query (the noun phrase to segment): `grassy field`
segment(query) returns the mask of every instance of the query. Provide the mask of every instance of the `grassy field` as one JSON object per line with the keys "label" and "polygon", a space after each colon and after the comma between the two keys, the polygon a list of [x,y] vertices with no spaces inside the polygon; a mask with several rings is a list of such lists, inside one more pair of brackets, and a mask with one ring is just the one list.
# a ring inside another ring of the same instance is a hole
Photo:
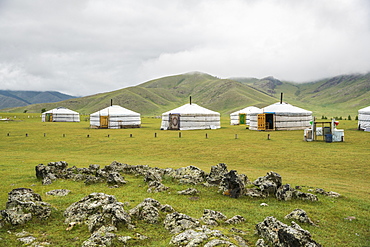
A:
{"label": "grassy field", "polygon": [[[72,203],[93,192],[101,192],[113,195],[121,202],[130,202],[129,210],[146,198],[151,197],[163,204],[170,204],[178,211],[200,219],[205,208],[220,211],[229,217],[239,214],[247,221],[235,227],[249,233],[244,237],[252,247],[258,238],[254,233],[255,225],[268,216],[273,216],[289,225],[290,221],[283,217],[296,208],[304,209],[310,217],[319,227],[300,223],[301,227],[311,232],[313,239],[324,246],[370,246],[370,192],[370,133],[356,130],[357,121],[340,121],[338,128],[345,129],[345,142],[337,143],[327,143],[323,141],[311,142],[303,142],[303,131],[285,131],[267,132],[251,131],[242,126],[229,126],[229,118],[222,118],[222,128],[217,130],[182,131],[179,139],[179,131],[160,131],[160,119],[146,117],[142,118],[142,128],[113,130],[89,129],[89,122],[83,116],[80,123],[42,123],[39,114],[16,114],[2,113],[1,117],[18,115],[13,121],[0,121],[0,209],[5,209],[8,194],[12,189],[22,187],[31,188],[54,207],[51,218],[46,222],[33,219],[28,225],[15,227],[7,225],[0,229],[0,243],[4,246],[20,246],[14,233],[25,230],[33,234],[40,241],[48,241],[54,246],[79,246],[90,236],[86,226],[80,226],[70,231],[65,230],[63,211]],[[62,160],[68,162],[69,166],[87,167],[91,164],[98,164],[102,167],[116,161],[132,165],[146,165],[163,168],[176,168],[194,165],[209,173],[211,166],[221,163],[227,164],[229,170],[237,170],[239,174],[244,173],[252,181],[270,171],[278,172],[283,177],[283,183],[302,186],[303,190],[319,188],[340,193],[342,197],[334,199],[318,194],[319,202],[293,201],[278,201],[274,198],[256,199],[245,197],[233,199],[217,193],[217,188],[205,188],[200,185],[194,186],[201,192],[199,201],[190,201],[187,196],[176,195],[176,191],[188,188],[190,185],[181,185],[171,181],[164,181],[165,185],[170,187],[170,193],[146,193],[147,186],[141,177],[124,175],[127,185],[116,189],[109,188],[104,184],[87,186],[82,182],[59,180],[48,186],[44,186],[35,177],[35,165]],[[135,230],[120,229],[117,234],[133,236],[136,232],[149,236],[148,240],[131,242],[132,246],[168,246],[171,237],[161,224],[150,225],[137,222]],[[71,189],[71,194],[63,198],[44,195],[47,191],[60,188]],[[227,226],[222,225],[216,228],[227,232]],[[262,202],[269,203],[269,207],[259,207]],[[344,218],[354,216],[355,220],[349,221]],[[270,141],[266,138],[270,133]]]}

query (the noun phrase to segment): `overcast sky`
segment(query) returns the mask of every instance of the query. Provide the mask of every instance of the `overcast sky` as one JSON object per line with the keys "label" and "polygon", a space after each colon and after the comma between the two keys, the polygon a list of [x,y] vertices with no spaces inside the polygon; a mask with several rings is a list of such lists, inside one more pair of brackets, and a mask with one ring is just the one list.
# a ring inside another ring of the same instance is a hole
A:
{"label": "overcast sky", "polygon": [[281,80],[305,82],[348,73],[365,73],[370,71],[370,0],[182,0],[0,0],[0,89],[20,90],[57,91],[73,95],[82,96],[111,91],[139,84],[155,78],[195,71],[207,73],[221,78],[236,77],[258,77],[273,76]]}

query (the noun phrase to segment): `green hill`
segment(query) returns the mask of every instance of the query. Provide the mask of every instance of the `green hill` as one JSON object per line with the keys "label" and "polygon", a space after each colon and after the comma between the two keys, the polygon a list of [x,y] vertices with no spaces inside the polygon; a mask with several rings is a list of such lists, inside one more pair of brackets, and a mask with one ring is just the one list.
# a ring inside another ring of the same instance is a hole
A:
{"label": "green hill", "polygon": [[227,114],[251,105],[261,108],[279,101],[281,93],[283,93],[283,101],[312,111],[316,117],[327,116],[328,118],[341,116],[346,119],[350,115],[354,117],[359,109],[370,105],[370,74],[343,75],[318,81],[301,84],[283,81],[270,77],[260,79],[254,78],[239,78],[221,79],[201,72],[195,72],[165,77],[149,81],[139,85],[118,90],[79,98],[75,98],[53,103],[34,104],[21,107],[4,109],[3,111],[12,112],[21,112],[25,111],[38,113],[43,109],[49,110],[61,106],[77,111],[83,114],[90,114],[110,105],[112,100],[116,104],[140,113],[144,116],[157,116],[164,112],[189,102],[189,97],[192,96],[192,102],[223,114]]}
{"label": "green hill", "polygon": [[59,106],[63,106],[81,113],[89,114],[101,109],[110,105],[111,101],[115,104],[140,113],[145,116],[150,116],[159,115],[164,112],[182,105],[189,102],[189,97],[192,96],[192,102],[215,111],[226,114],[244,107],[251,105],[262,107],[275,102],[276,99],[245,84],[229,79],[220,79],[204,73],[194,72],[152,80],[139,85],[101,94],[67,100],[55,103],[29,105],[29,106],[8,109],[5,111],[16,112],[21,112],[25,110],[29,112],[39,112],[44,108],[48,110]]}

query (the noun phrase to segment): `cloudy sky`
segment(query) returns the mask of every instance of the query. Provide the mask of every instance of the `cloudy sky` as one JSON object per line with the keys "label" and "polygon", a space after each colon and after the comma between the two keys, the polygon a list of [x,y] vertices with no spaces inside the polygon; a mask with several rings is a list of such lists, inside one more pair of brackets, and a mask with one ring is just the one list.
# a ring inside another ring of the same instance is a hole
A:
{"label": "cloudy sky", "polygon": [[365,73],[370,71],[370,1],[366,0],[176,0],[21,0],[0,0],[0,89],[21,90],[52,90],[79,96],[111,91],[139,84],[149,80],[170,75],[199,71],[222,78],[235,77],[258,77],[273,76],[279,79],[300,82],[305,82],[347,73]]}

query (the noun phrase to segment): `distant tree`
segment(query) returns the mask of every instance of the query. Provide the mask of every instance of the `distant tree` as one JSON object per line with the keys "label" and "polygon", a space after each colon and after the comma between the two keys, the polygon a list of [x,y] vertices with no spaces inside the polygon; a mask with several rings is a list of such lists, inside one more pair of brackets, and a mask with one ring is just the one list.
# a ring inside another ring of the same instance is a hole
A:
{"label": "distant tree", "polygon": [[323,114],[321,119],[325,119],[325,116]]}
{"label": "distant tree", "polygon": [[355,120],[358,120],[358,116],[356,114]]}
{"label": "distant tree", "polygon": [[28,110],[24,110],[23,113],[27,113]]}
{"label": "distant tree", "polygon": [[41,113],[43,113],[47,111],[45,110],[47,109],[43,108],[41,109]]}
{"label": "distant tree", "polygon": [[350,114],[348,117],[348,120],[352,120]]}
{"label": "distant tree", "polygon": [[341,117],[340,115],[339,120],[342,120],[342,116]]}

